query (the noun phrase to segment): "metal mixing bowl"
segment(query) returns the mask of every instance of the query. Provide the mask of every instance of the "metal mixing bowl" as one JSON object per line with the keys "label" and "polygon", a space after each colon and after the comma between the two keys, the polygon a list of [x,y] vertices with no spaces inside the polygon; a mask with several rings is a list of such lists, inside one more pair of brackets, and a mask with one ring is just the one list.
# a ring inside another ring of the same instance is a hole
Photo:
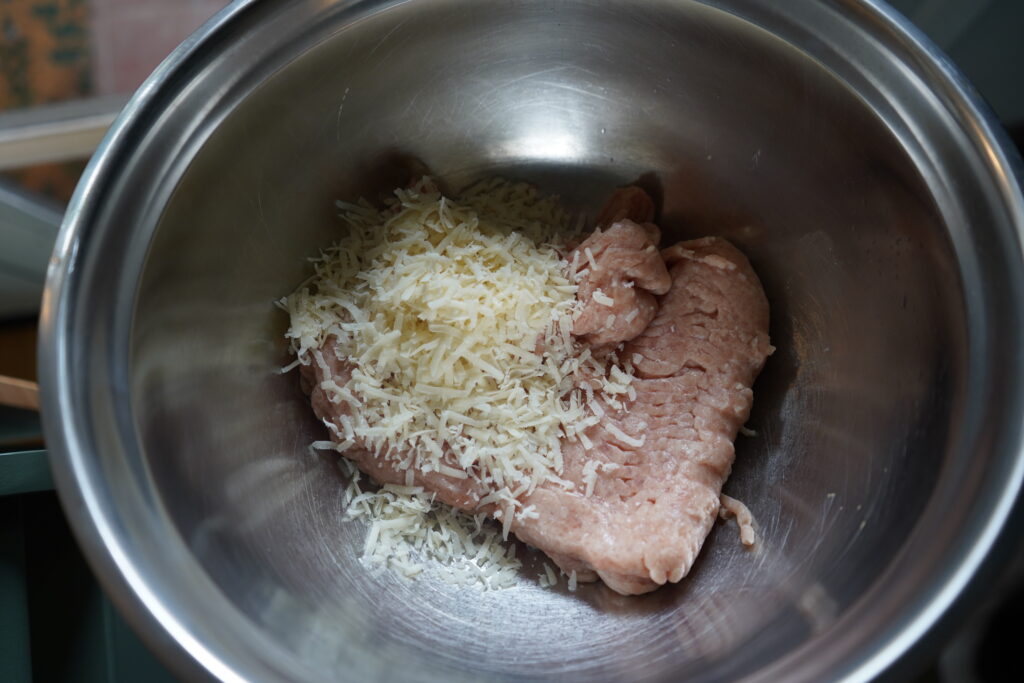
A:
{"label": "metal mixing bowl", "polygon": [[[925,634],[980,575],[1011,522],[1022,479],[1023,209],[1015,156],[967,85],[919,34],[882,5],[854,0],[560,1],[415,0],[408,2],[238,1],[215,18],[164,63],[133,99],[90,164],[68,212],[48,278],[41,351],[47,435],[61,498],[93,566],[123,612],[181,674],[235,680],[692,679],[822,680],[869,677],[886,669]],[[576,206],[594,206],[613,186],[643,177],[662,194],[662,223],[670,237],[723,234],[749,253],[773,304],[772,338],[777,347],[756,387],[752,438],[742,438],[727,492],[747,502],[760,525],[760,549],[745,551],[730,526],[717,526],[688,579],[644,597],[622,598],[595,584],[573,592],[540,588],[531,569],[514,590],[491,593],[371,574],[358,563],[362,526],[341,521],[341,479],[332,457],[307,455],[306,444],[323,436],[293,376],[274,372],[285,360],[285,316],[271,305],[308,274],[308,256],[340,235],[333,200],[377,193],[401,182],[410,159],[419,159],[454,186],[491,173],[531,180]]]}

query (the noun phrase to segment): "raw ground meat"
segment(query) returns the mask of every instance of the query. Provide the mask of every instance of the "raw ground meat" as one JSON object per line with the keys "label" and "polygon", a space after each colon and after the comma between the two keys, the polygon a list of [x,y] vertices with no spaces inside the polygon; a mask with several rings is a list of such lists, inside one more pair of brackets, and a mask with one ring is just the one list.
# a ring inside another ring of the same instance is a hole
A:
{"label": "raw ground meat", "polygon": [[[671,279],[657,247],[661,231],[652,224],[639,224],[627,219],[614,223],[604,231],[596,230],[576,250],[574,260],[582,276],[578,283],[577,297],[581,305],[580,312],[574,323],[572,333],[592,347],[612,345],[633,339],[645,330],[654,318],[658,307],[655,295],[662,295],[669,291]],[[601,301],[594,298],[597,291],[608,298]]]}
{"label": "raw ground meat", "polygon": [[[640,594],[686,576],[719,512],[721,488],[730,472],[734,457],[733,440],[749,415],[753,397],[751,386],[772,349],[768,336],[769,303],[745,255],[723,239],[708,236],[656,251],[661,232],[652,224],[653,202],[639,187],[618,190],[599,214],[598,229],[576,248],[581,312],[572,332],[599,352],[623,344],[618,357],[633,360],[636,398],[617,411],[606,405],[603,421],[585,432],[593,447],[586,450],[579,441],[563,441],[564,479],[576,485],[572,491],[548,481],[522,500],[524,506],[534,505],[539,517],[512,521],[511,530],[517,537],[545,552],[566,572],[576,572],[578,582],[599,579],[622,594]],[[341,386],[349,379],[350,367],[336,358],[331,340],[321,349],[326,369],[315,363],[302,369],[316,415],[337,425],[347,406],[331,403],[317,385],[329,374]],[[411,482],[436,493],[439,500],[462,509],[495,513],[493,508],[479,508],[476,502],[489,492],[479,482],[415,470]],[[406,474],[357,446],[344,452],[364,472],[380,483],[410,484]],[[592,494],[587,497],[584,467],[591,461],[599,463]],[[612,301],[594,301],[598,290]],[[643,437],[642,447],[628,442]]]}
{"label": "raw ground meat", "polygon": [[[600,578],[611,588],[623,594],[645,593],[667,582],[678,582],[689,570],[718,514],[721,489],[732,468],[736,433],[749,416],[753,396],[751,386],[772,349],[768,337],[768,304],[759,282],[745,257],[724,239],[711,237],[681,243],[663,251],[672,281],[670,290],[661,298],[656,316],[641,334],[626,343],[621,355],[633,359],[637,379],[632,382],[637,397],[620,412],[607,407],[604,422],[586,432],[594,448],[587,450],[578,442],[563,442],[564,479],[577,483],[577,491],[544,484],[522,502],[536,507],[538,518],[512,524],[518,538],[545,551],[565,571],[576,571],[578,581]],[[602,462],[591,497],[582,495],[583,468],[590,461]],[[610,431],[610,426],[645,442],[639,447],[628,445]]]}

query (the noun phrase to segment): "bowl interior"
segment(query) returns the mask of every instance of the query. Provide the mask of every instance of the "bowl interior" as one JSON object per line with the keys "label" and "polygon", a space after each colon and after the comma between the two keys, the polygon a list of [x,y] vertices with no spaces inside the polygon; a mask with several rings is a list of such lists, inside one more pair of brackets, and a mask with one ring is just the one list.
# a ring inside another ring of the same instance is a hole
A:
{"label": "bowl interior", "polygon": [[[841,622],[890,571],[958,450],[968,369],[968,324],[948,212],[911,142],[880,110],[884,95],[858,93],[836,68],[810,56],[824,41],[798,45],[756,25],[760,3],[732,3],[732,11],[695,2],[607,3],[424,2],[356,5],[303,2],[247,9],[212,57],[195,60],[186,86],[161,101],[158,125],[139,144],[161,154],[147,200],[152,224],[130,317],[130,360],[121,379],[131,398],[134,452],[127,459],[150,517],[123,522],[132,534],[164,533],[138,551],[173,568],[161,581],[186,627],[207,631],[218,657],[261,660],[249,673],[315,680],[352,677],[454,678],[560,676],[604,679],[677,677],[720,678],[751,674],[807,644],[837,638]],[[740,437],[727,493],[748,503],[762,538],[756,551],[743,550],[732,527],[718,524],[688,579],[647,596],[623,599],[601,585],[541,589],[531,552],[517,588],[489,594],[427,581],[408,583],[360,566],[363,526],[342,519],[342,481],[333,455],[309,455],[306,446],[323,435],[293,375],[275,372],[286,361],[286,316],[272,305],[309,274],[307,258],[342,235],[333,200],[376,196],[403,182],[418,161],[455,189],[478,177],[496,175],[532,181],[576,207],[595,207],[614,186],[640,179],[658,193],[666,241],[709,234],[726,236],[747,252],[769,295],[775,352],[755,386],[754,437]]]}

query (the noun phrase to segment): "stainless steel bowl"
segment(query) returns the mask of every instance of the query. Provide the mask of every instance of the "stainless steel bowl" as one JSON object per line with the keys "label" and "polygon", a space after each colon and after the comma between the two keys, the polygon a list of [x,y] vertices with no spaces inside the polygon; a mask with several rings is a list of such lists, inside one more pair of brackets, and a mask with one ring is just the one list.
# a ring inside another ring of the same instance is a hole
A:
{"label": "stainless steel bowl", "polygon": [[[50,269],[41,345],[47,436],[62,500],[93,566],[123,612],[181,674],[235,680],[723,679],[786,680],[864,679],[885,670],[928,632],[978,575],[1010,523],[1022,480],[1023,208],[1016,158],[966,83],[918,33],[881,4],[856,0],[546,1],[415,0],[408,2],[235,2],[169,57],[132,100],[89,167],[68,213]],[[593,205],[614,186],[641,177],[661,190],[663,224],[671,236],[724,234],[748,252],[770,295],[776,352],[755,389],[754,438],[743,438],[727,492],[749,503],[760,525],[761,547],[747,553],[727,526],[715,529],[689,579],[642,598],[620,598],[598,584],[572,592],[541,589],[528,571],[517,589],[487,594],[368,573],[356,562],[362,528],[341,518],[340,478],[332,458],[308,456],[305,445],[320,434],[293,376],[274,373],[285,358],[285,317],[270,303],[304,279],[308,256],[340,235],[332,200],[375,193],[401,182],[409,159],[420,159],[455,186],[487,173],[529,179],[579,205]]]}

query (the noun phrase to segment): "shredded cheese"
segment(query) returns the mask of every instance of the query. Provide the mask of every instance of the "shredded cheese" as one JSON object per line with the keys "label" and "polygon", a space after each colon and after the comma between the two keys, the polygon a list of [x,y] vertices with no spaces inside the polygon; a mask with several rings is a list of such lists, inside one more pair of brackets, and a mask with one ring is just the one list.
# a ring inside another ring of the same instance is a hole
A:
{"label": "shredded cheese", "polygon": [[320,386],[334,403],[350,403],[357,418],[345,434],[373,452],[395,459],[413,453],[400,464],[464,478],[470,471],[484,485],[498,491],[497,501],[517,506],[512,491],[525,485],[528,492],[560,469],[560,438],[585,427],[583,407],[562,400],[572,390],[580,365],[575,341],[569,336],[576,292],[557,248],[567,237],[568,214],[528,186],[494,181],[474,187],[458,203],[443,197],[427,179],[410,190],[396,190],[394,202],[380,211],[366,203],[341,205],[351,234],[315,260],[316,275],[283,302],[293,320],[288,335],[299,360],[326,365],[319,353],[330,338],[338,358],[354,368],[344,387],[329,381]]}
{"label": "shredded cheese", "polygon": [[342,459],[338,462],[349,480],[345,495],[347,515],[353,519],[363,519],[368,522],[361,560],[370,567],[392,569],[398,576],[412,579],[425,572],[433,574],[447,583],[489,590],[508,588],[517,583],[521,563],[515,556],[515,545],[502,545],[500,531],[481,516],[473,516],[434,501],[432,496],[419,487],[386,485],[375,491],[364,491],[360,486],[360,475],[350,460]]}
{"label": "shredded cheese", "polygon": [[[568,213],[528,185],[497,180],[481,183],[464,192],[457,202],[442,195],[426,177],[411,188],[398,190],[382,209],[365,202],[338,203],[349,234],[313,260],[314,275],[278,304],[291,315],[287,336],[297,360],[288,366],[316,364],[322,378],[319,387],[339,413],[326,423],[334,440],[313,445],[342,452],[354,447],[389,462],[402,476],[405,486],[387,485],[372,493],[353,489],[347,513],[368,523],[362,559],[411,577],[424,571],[424,559],[438,559],[457,582],[474,582],[489,588],[505,586],[518,562],[497,540],[498,528],[480,526],[481,519],[442,505],[414,484],[416,470],[468,481],[487,493],[479,499],[479,507],[493,506],[505,539],[514,520],[537,518],[537,511],[519,500],[547,480],[571,490],[575,485],[562,479],[561,440],[577,440],[587,449],[594,447],[584,431],[604,421],[595,389],[612,410],[623,409],[618,395],[631,394],[632,369],[620,370],[614,353],[599,360],[572,337],[579,251],[570,267],[559,251],[571,235]],[[627,445],[643,445],[612,426],[605,427]],[[615,302],[599,290],[593,300],[607,307]],[[591,270],[599,267],[588,248],[584,254]],[[585,495],[591,495],[594,482],[587,480]]]}
{"label": "shredded cheese", "polygon": [[610,434],[623,444],[633,447],[641,447],[645,442],[646,436],[642,434],[640,438],[632,437],[624,432],[617,426],[613,423],[610,422],[603,425],[608,432]]}
{"label": "shredded cheese", "polygon": [[590,460],[584,464],[582,470],[583,480],[585,487],[584,497],[591,497],[596,483],[599,470],[609,472],[619,468],[619,464],[612,462],[602,462],[595,460]]}
{"label": "shredded cheese", "polygon": [[597,304],[608,307],[613,307],[615,302],[613,298],[607,295],[599,288],[593,292],[592,297]]}
{"label": "shredded cheese", "polygon": [[558,579],[556,573],[549,563],[545,562],[544,567],[545,574],[547,581],[547,586],[554,586],[558,584]]}

